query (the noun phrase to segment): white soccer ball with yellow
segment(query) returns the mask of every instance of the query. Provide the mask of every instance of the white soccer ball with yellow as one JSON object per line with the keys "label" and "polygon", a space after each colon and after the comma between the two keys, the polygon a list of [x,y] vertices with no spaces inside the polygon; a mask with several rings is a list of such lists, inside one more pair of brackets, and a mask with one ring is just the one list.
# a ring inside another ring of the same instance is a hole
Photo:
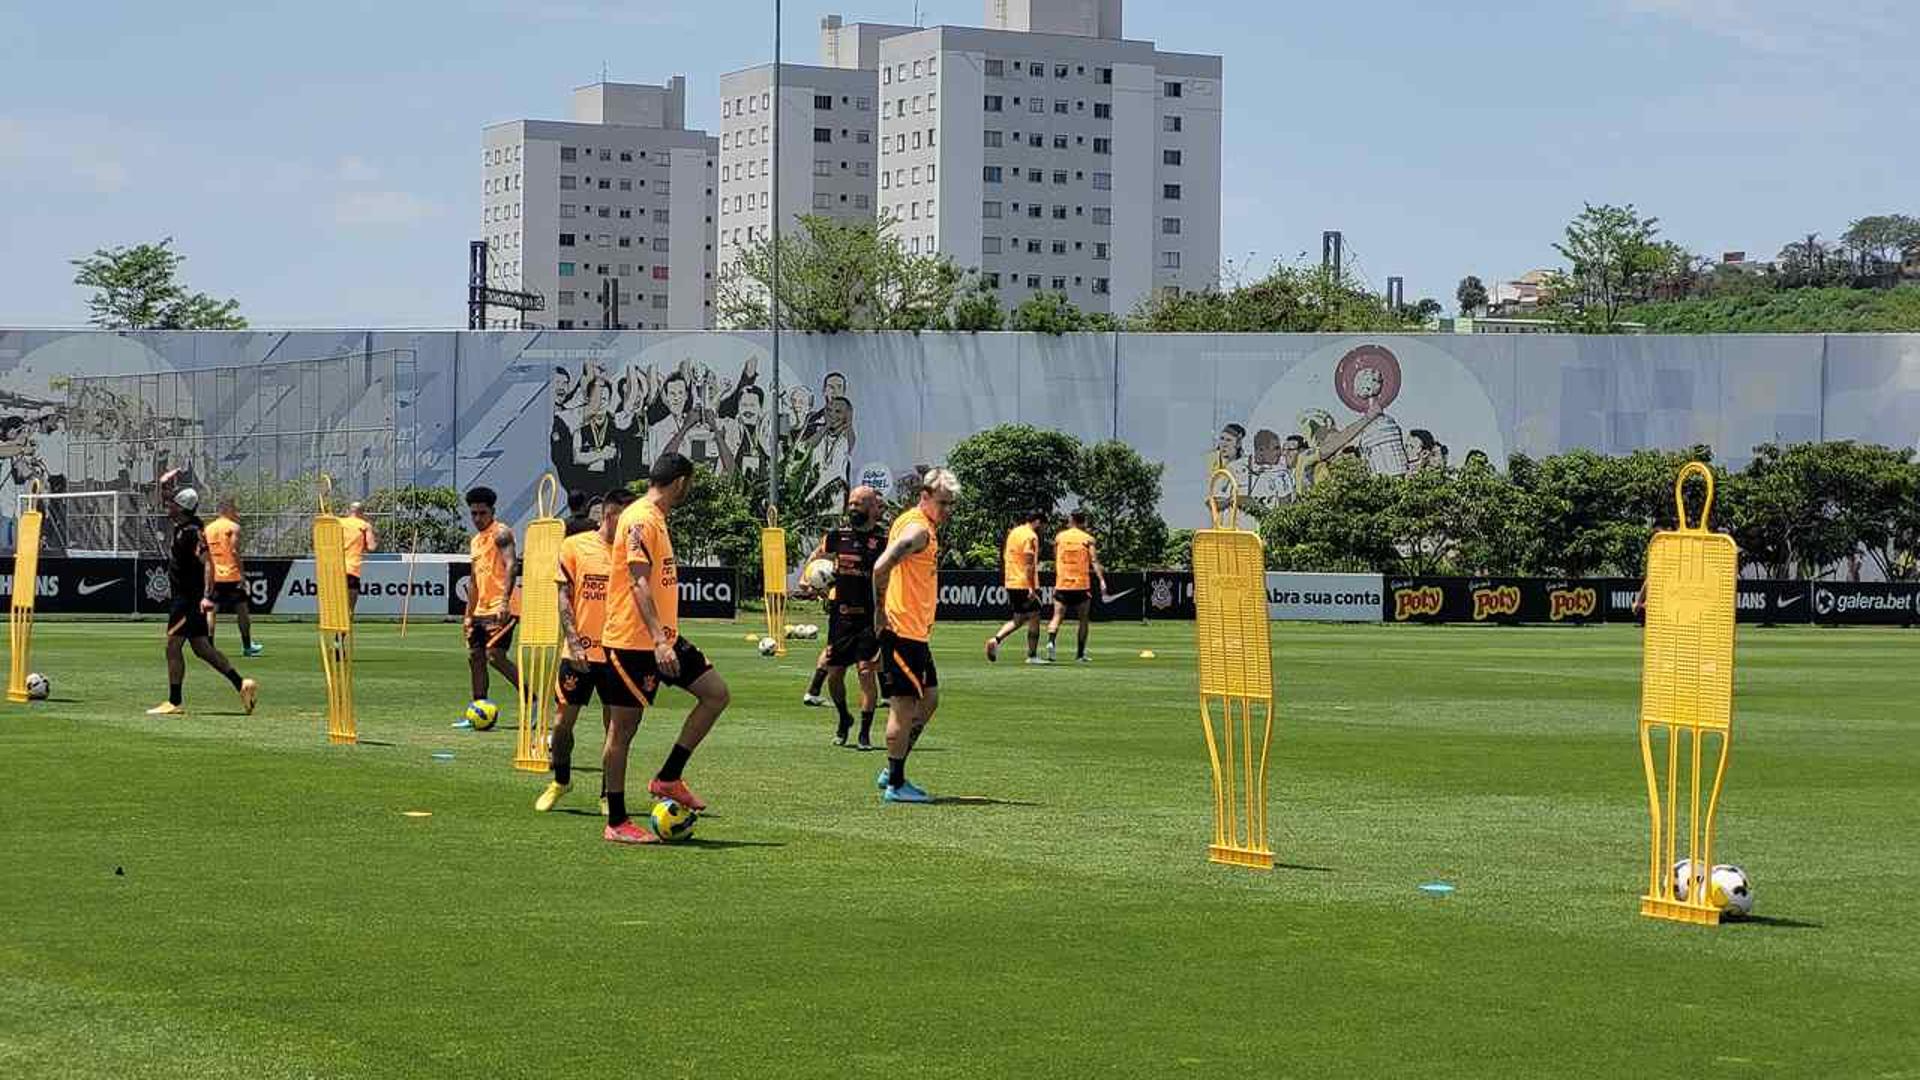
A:
{"label": "white soccer ball with yellow", "polygon": [[835,583],[835,564],[831,560],[823,558],[810,561],[803,570],[802,580],[815,594],[825,594]]}
{"label": "white soccer ball with yellow", "polygon": [[[1712,867],[1707,876],[1706,901],[1726,916],[1743,917],[1751,914],[1753,903],[1751,886],[1742,868],[1729,864],[1719,864]],[[1690,895],[1695,875],[1690,860],[1682,859],[1675,864],[1673,871],[1674,896],[1678,900],[1685,902]]]}
{"label": "white soccer ball with yellow", "polygon": [[25,676],[25,690],[29,700],[39,701],[45,700],[49,697],[51,690],[50,680],[42,674],[35,672]]}
{"label": "white soccer ball with yellow", "polygon": [[757,647],[760,655],[767,657],[775,655],[779,647],[778,643],[772,637],[764,636],[759,639]]}

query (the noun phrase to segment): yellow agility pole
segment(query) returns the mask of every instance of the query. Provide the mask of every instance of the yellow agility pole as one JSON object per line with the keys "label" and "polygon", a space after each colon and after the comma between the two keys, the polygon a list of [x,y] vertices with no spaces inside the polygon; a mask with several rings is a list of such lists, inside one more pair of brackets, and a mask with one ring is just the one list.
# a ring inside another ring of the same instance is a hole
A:
{"label": "yellow agility pole", "polygon": [[36,508],[32,497],[39,494],[39,481],[30,481],[26,506],[19,515],[10,612],[10,673],[7,696],[11,702],[25,702],[30,700],[26,685],[31,659],[31,641],[37,591],[37,570],[44,514]]}
{"label": "yellow agility pole", "polygon": [[353,699],[353,659],[354,641],[351,609],[348,598],[343,530],[339,519],[330,512],[331,477],[320,473],[319,507],[313,526],[315,573],[319,604],[319,645],[327,691],[327,738],[331,744],[357,744],[357,727]]}
{"label": "yellow agility pole", "polygon": [[[1715,819],[1730,749],[1738,551],[1732,537],[1707,530],[1715,490],[1712,471],[1697,461],[1683,467],[1675,484],[1676,530],[1655,532],[1648,551],[1641,711],[1638,728],[1651,817],[1648,891],[1641,898],[1642,915],[1707,926],[1720,923],[1721,909],[1710,894]],[[1689,526],[1683,490],[1689,477],[1698,477],[1705,485],[1705,498],[1697,523]],[[1688,881],[1675,881],[1683,834]],[[1717,736],[1717,752],[1710,761],[1705,753],[1708,736]],[[1655,731],[1664,736],[1664,753],[1656,754]],[[1702,789],[1708,766],[1712,770],[1703,808]],[[1683,782],[1686,802],[1679,802]]]}
{"label": "yellow agility pole", "polygon": [[1238,527],[1239,490],[1231,474],[1218,468],[1209,481],[1210,490],[1222,477],[1226,480],[1228,513],[1223,523],[1218,499],[1209,499],[1212,527],[1194,532],[1192,552],[1195,591],[1200,710],[1210,759],[1213,797],[1213,837],[1207,852],[1211,862],[1269,870],[1275,862],[1268,838],[1268,769],[1274,711],[1264,558],[1260,537]]}
{"label": "yellow agility pole", "polygon": [[399,631],[399,636],[404,639],[407,635],[411,598],[418,552],[419,535],[417,526],[413,533],[407,558],[407,578],[406,587],[402,597],[402,608]]}
{"label": "yellow agility pole", "polygon": [[536,499],[536,518],[527,525],[521,590],[520,639],[517,650],[520,679],[518,692],[519,722],[513,767],[524,772],[546,772],[550,763],[549,737],[554,711],[561,641],[558,583],[560,549],[565,536],[565,522],[554,516],[560,504],[559,487],[551,472],[540,479]]}
{"label": "yellow agility pole", "polygon": [[785,625],[788,595],[787,580],[786,531],[778,526],[778,508],[769,507],[767,518],[768,524],[761,534],[763,561],[763,591],[766,603],[768,635],[775,643],[775,655],[783,656],[787,653]]}

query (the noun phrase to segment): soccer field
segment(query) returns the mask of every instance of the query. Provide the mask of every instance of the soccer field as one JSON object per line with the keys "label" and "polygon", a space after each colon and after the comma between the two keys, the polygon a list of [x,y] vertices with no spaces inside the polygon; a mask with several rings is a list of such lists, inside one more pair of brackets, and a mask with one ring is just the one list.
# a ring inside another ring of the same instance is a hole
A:
{"label": "soccer field", "polygon": [[[713,806],[691,844],[625,849],[601,841],[589,770],[559,813],[530,811],[542,779],[510,770],[512,731],[450,731],[467,694],[457,626],[371,627],[360,638],[360,747],[327,747],[314,627],[265,624],[266,656],[240,665],[264,684],[260,713],[244,718],[224,681],[190,659],[185,719],[141,716],[165,691],[160,625],[41,623],[34,665],[54,678],[53,702],[0,708],[0,1074],[8,1077],[611,1076],[1920,1076],[1920,937],[1912,926],[1920,851],[1920,727],[1912,693],[1920,638],[1903,632],[1767,630],[1741,636],[1734,745],[1718,855],[1750,872],[1760,919],[1713,930],[1639,918],[1648,813],[1634,732],[1640,637],[1631,627],[1543,629],[1275,626],[1273,636],[1282,718],[1274,749],[1274,873],[1209,866],[1207,761],[1196,714],[1190,625],[1097,626],[1092,666],[987,665],[978,626],[942,625],[935,641],[945,699],[910,772],[949,805],[882,806],[872,780],[884,757],[831,747],[832,712],[799,706],[812,649],[773,662],[754,655],[745,622],[688,626],[732,684],[735,702],[686,774]],[[658,765],[689,699],[669,691],[636,740],[632,790]],[[599,733],[585,719],[575,764],[597,767]]]}

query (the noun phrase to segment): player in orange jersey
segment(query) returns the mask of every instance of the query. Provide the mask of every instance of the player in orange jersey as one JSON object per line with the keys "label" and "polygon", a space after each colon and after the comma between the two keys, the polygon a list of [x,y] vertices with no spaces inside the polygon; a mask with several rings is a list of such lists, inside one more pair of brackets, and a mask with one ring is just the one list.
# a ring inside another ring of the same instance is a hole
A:
{"label": "player in orange jersey", "polygon": [[1076,510],[1069,515],[1069,526],[1055,538],[1055,574],[1054,611],[1048,630],[1046,661],[1050,663],[1055,660],[1055,644],[1061,623],[1070,617],[1078,620],[1076,660],[1081,663],[1090,662],[1086,652],[1094,593],[1090,589],[1097,578],[1101,594],[1107,591],[1104,573],[1097,556],[1095,540],[1085,529],[1087,521],[1084,511]]}
{"label": "player in orange jersey", "polygon": [[363,503],[356,501],[349,505],[348,514],[340,520],[343,536],[349,607],[351,611],[356,610],[361,588],[361,578],[365,555],[377,549],[377,538],[372,525],[363,515]]}
{"label": "player in orange jersey", "polygon": [[515,623],[509,604],[517,571],[513,531],[494,516],[498,497],[490,487],[474,487],[465,496],[476,532],[470,541],[471,572],[464,626],[468,652],[472,699],[479,700],[489,696],[489,664],[517,689],[520,675],[509,651]]}
{"label": "player in orange jersey", "polygon": [[938,528],[948,520],[959,493],[959,481],[949,469],[933,468],[922,476],[918,505],[900,514],[890,528],[887,548],[873,568],[875,627],[879,639],[882,689],[890,704],[887,731],[888,765],[877,778],[886,802],[931,803],[934,798],[905,778],[906,760],[939,705],[938,678],[930,647],[938,596]]}
{"label": "player in orange jersey", "polygon": [[[550,751],[553,779],[535,803],[536,811],[550,811],[570,788],[571,762],[575,725],[581,708],[592,702],[598,682],[605,677],[606,655],[603,645],[612,546],[619,513],[636,498],[625,488],[614,488],[598,504],[604,512],[596,528],[569,535],[562,543],[559,559],[559,609],[564,642],[555,691],[560,704],[554,721]],[[611,729],[611,711],[602,695],[603,727]]]}
{"label": "player in orange jersey", "polygon": [[1008,597],[1010,618],[986,643],[986,654],[990,662],[997,662],[1000,645],[1024,624],[1027,628],[1027,663],[1038,663],[1037,655],[1040,633],[1041,614],[1039,569],[1040,543],[1038,531],[1046,516],[1042,511],[1033,510],[1007,534],[1003,547],[1003,581]]}
{"label": "player in orange jersey", "polygon": [[[218,502],[218,516],[204,527],[204,540],[212,562],[213,584],[208,597],[214,605],[214,613],[235,613],[245,657],[260,656],[265,650],[252,638],[249,595],[241,552],[241,530],[236,500],[231,494],[222,496]],[[208,620],[210,637],[215,627],[211,615]]]}

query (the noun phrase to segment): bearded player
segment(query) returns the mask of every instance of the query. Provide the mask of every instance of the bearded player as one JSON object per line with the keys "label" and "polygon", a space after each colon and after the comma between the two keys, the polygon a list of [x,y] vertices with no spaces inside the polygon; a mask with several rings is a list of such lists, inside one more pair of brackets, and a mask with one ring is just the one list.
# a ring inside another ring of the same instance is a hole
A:
{"label": "bearded player", "polygon": [[1024,624],[1027,628],[1027,663],[1040,663],[1037,657],[1041,618],[1039,567],[1040,545],[1038,530],[1045,519],[1045,513],[1035,510],[1008,532],[1003,547],[1003,583],[1008,596],[1010,618],[986,643],[986,655],[990,662],[997,662],[1000,645]]}
{"label": "bearded player", "polygon": [[166,642],[169,695],[168,701],[146,711],[151,717],[183,714],[184,651],[187,647],[229,681],[239,694],[244,711],[253,714],[258,698],[258,683],[242,677],[213,644],[207,616],[214,610],[214,575],[200,517],[195,513],[200,499],[194,488],[174,488],[179,469],[164,474],[159,480],[159,496],[173,530],[167,559],[171,601]]}
{"label": "bearded player", "polygon": [[[592,701],[597,684],[604,676],[606,657],[603,644],[612,544],[619,513],[636,498],[629,490],[616,487],[599,504],[604,510],[597,528],[568,535],[561,545],[559,560],[559,611],[565,647],[558,671],[556,693],[559,703],[552,730],[550,751],[553,779],[535,802],[536,811],[549,812],[570,789],[575,724],[581,709]],[[602,697],[603,726],[611,727],[611,713]]]}
{"label": "bearded player", "polygon": [[489,666],[499,671],[517,690],[520,674],[509,652],[514,626],[510,603],[516,570],[513,530],[495,518],[497,496],[491,488],[475,487],[466,494],[469,511],[476,532],[470,540],[471,575],[464,627],[467,642],[472,699],[486,699],[489,691]]}
{"label": "bearded player", "polygon": [[694,465],[686,456],[671,451],[658,458],[650,470],[648,492],[618,515],[611,551],[604,644],[608,660],[598,689],[612,716],[601,765],[607,804],[605,840],[632,845],[657,842],[656,835],[632,822],[625,804],[625,784],[629,749],[646,707],[650,707],[661,684],[680,687],[696,698],[673,747],[647,790],[654,798],[671,799],[696,812],[707,808],[681,778],[685,765],[731,700],[726,683],[700,650],[679,634],[677,566],[669,533],[668,514],[687,497],[693,482]]}
{"label": "bearded player", "polygon": [[887,802],[930,803],[935,799],[905,778],[907,758],[938,707],[938,676],[929,646],[938,596],[938,528],[948,519],[959,492],[959,481],[947,468],[933,468],[922,475],[918,506],[899,514],[889,531],[888,546],[873,569],[874,623],[880,645],[881,686],[890,706],[887,729],[888,765],[877,778]]}
{"label": "bearded player", "polygon": [[827,674],[827,686],[839,715],[834,745],[846,746],[854,721],[847,702],[846,671],[851,666],[856,668],[862,694],[858,748],[863,751],[872,750],[871,732],[878,696],[872,573],[886,543],[879,527],[882,510],[881,498],[871,486],[860,485],[849,494],[845,525],[828,531],[807,561],[831,559],[836,570],[829,608],[829,640],[823,663]]}

